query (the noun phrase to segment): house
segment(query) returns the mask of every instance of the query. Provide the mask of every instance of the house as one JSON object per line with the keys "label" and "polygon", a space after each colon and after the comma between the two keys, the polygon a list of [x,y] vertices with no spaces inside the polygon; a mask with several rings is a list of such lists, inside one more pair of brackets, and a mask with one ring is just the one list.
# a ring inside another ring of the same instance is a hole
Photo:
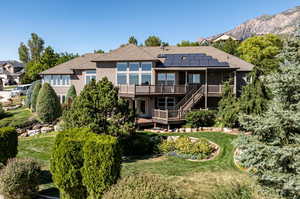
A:
{"label": "house", "polygon": [[226,34],[223,34],[213,39],[212,42],[223,41],[230,39],[235,40],[239,40],[234,37]]}
{"label": "house", "polygon": [[21,63],[17,61],[0,61],[0,77],[2,80],[4,85],[10,85],[19,84],[20,82],[20,78],[24,72],[24,65]]}
{"label": "house", "polygon": [[221,96],[223,86],[223,82],[232,78],[232,87],[235,93],[239,95],[242,87],[245,83],[245,76],[253,67],[253,65],[244,61],[239,58],[226,53],[211,46],[183,47],[172,46],[162,47],[140,47],[130,44],[107,53],[101,54],[86,54],[49,69],[41,73],[44,82],[49,82],[63,102],[70,85],[74,85],[78,94],[92,79],[99,80],[106,76],[115,86],[119,87],[119,96],[130,100],[132,107],[140,118],[144,118],[142,121],[158,124],[170,125],[184,122],[184,115],[189,111],[193,109],[205,109],[216,108]]}

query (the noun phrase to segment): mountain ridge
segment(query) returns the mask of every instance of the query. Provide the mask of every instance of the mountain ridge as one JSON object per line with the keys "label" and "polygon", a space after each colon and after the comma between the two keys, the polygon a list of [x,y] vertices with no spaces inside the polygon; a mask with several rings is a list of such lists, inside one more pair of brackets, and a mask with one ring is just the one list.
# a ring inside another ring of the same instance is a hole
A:
{"label": "mountain ridge", "polygon": [[206,38],[208,40],[213,40],[218,37],[225,34],[233,37],[239,40],[243,40],[249,37],[256,35],[261,35],[270,33],[277,34],[289,34],[294,33],[298,25],[300,25],[300,6],[296,6],[296,7],[289,9],[279,13],[273,15],[269,15],[265,14],[252,19],[250,19],[230,30],[226,32],[219,34]]}

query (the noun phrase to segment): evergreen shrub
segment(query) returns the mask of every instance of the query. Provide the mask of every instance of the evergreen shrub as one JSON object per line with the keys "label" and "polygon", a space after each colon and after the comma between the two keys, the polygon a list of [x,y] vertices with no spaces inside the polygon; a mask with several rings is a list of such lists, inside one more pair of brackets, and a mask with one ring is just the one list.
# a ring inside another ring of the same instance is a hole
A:
{"label": "evergreen shrub", "polygon": [[31,96],[31,101],[30,106],[32,111],[35,112],[36,112],[37,103],[37,99],[39,94],[40,88],[41,90],[42,85],[40,81],[37,81],[34,85],[33,90]]}
{"label": "evergreen shrub", "polygon": [[117,139],[111,136],[105,135],[98,135],[87,129],[73,128],[75,129],[69,129],[59,133],[56,138],[54,151],[52,153],[50,169],[53,176],[53,180],[54,182],[60,190],[61,194],[61,198],[69,199],[70,198],[101,198],[102,193],[111,185],[115,183],[119,177],[121,165],[121,154],[119,145]]}
{"label": "evergreen shrub", "polygon": [[11,127],[2,127],[4,128],[0,128],[0,163],[1,163],[5,164],[9,158],[13,158],[17,155],[18,149],[17,151],[18,143],[18,136],[16,131],[15,128]]}
{"label": "evergreen shrub", "polygon": [[59,100],[55,92],[52,87],[48,83],[44,83],[40,91],[37,99],[37,103],[36,107],[37,113],[40,119],[44,122],[52,122],[58,118],[59,117],[60,117],[62,112]]}
{"label": "evergreen shrub", "polygon": [[215,122],[216,112],[212,110],[201,110],[197,111],[192,111],[188,113],[187,114],[185,118],[187,122],[187,125],[193,128],[204,127],[209,127],[213,126]]}

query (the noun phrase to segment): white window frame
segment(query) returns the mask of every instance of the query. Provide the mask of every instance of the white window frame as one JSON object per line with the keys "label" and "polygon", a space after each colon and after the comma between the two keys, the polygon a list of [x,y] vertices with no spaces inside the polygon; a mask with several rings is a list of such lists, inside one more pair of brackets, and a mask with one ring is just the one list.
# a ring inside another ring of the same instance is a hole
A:
{"label": "white window frame", "polygon": [[[95,77],[95,82],[97,79],[96,72],[97,71],[93,69],[91,70],[86,70],[83,72],[84,76],[84,85],[88,84],[87,81],[87,77],[90,76],[88,77],[93,76]],[[95,71],[95,73],[86,73],[89,71]]]}
{"label": "white window frame", "polygon": [[[130,74],[138,74],[139,81],[137,85],[142,85],[142,75],[145,74],[150,75],[150,84],[148,85],[151,85],[153,76],[152,73],[153,63],[151,62],[117,62],[116,65],[116,77],[115,75],[116,80],[116,84],[119,85],[130,85]],[[118,84],[118,74],[125,74],[126,76],[126,84]],[[137,71],[130,71],[130,67],[129,69],[131,63],[138,63],[139,67]],[[118,71],[117,66],[119,64],[126,64],[127,66],[127,67],[126,71]],[[142,64],[151,64],[151,70],[143,71],[142,68]]]}

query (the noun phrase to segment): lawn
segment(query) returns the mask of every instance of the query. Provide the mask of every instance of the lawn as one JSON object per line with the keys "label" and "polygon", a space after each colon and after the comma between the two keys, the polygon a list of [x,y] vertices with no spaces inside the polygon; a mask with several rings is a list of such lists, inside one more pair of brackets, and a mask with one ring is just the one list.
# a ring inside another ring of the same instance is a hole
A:
{"label": "lawn", "polygon": [[[239,170],[234,166],[233,159],[233,152],[234,148],[232,142],[237,136],[223,133],[209,132],[203,133],[185,133],[185,135],[201,138],[206,138],[218,144],[222,148],[219,154],[215,159],[204,162],[193,162],[175,157],[143,157],[122,163],[122,176],[131,175],[140,172],[146,172],[156,174],[162,176],[175,186],[181,194],[190,199],[197,198],[207,198],[212,190],[216,190],[216,184],[228,184],[235,181],[244,182],[250,182],[250,178],[244,173]],[[42,135],[26,138],[20,138],[19,143],[19,150],[18,157],[30,157],[39,160],[42,164],[44,171],[44,181],[40,188],[44,190],[52,188],[50,192],[53,195],[58,195],[57,191],[53,190],[53,184],[51,181],[49,170],[49,161],[53,144],[55,140],[55,133],[49,133],[51,134]],[[170,135],[182,135],[180,134],[167,134]]]}
{"label": "lawn", "polygon": [[6,117],[5,117],[2,119],[0,119],[0,127],[11,126],[15,127],[19,127],[24,125],[34,119],[35,119],[35,117],[31,112],[29,109],[25,108],[18,108],[20,109],[11,110],[6,112]]}

